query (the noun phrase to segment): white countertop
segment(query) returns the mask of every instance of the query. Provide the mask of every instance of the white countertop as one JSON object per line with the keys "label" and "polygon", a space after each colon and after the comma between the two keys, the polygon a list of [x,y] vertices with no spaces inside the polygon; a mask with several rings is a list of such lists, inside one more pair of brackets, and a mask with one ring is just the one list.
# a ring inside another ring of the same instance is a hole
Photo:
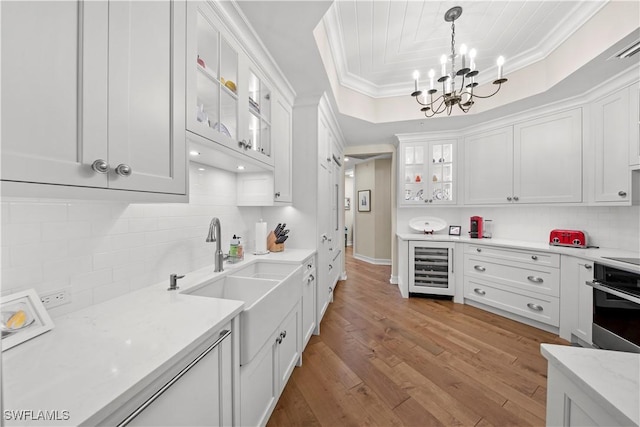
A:
{"label": "white countertop", "polygon": [[497,246],[515,249],[532,250],[568,255],[587,260],[597,262],[630,271],[640,272],[640,266],[607,259],[604,257],[631,257],[640,258],[640,253],[611,248],[577,248],[558,246],[552,246],[547,243],[534,242],[506,239],[496,239],[492,238],[488,239],[473,239],[467,236],[450,236],[442,234],[398,233],[397,236],[400,240],[413,241],[431,241],[463,243],[490,246]]}
{"label": "white countertop", "polygon": [[[179,281],[180,291],[167,291],[168,281],[154,285],[55,319],[54,329],[2,353],[3,410],[68,411],[71,418],[56,424],[63,425],[78,425],[101,413],[96,419],[114,411],[169,367],[207,340],[219,329],[242,311],[244,302],[193,296],[179,293],[193,286],[259,259],[275,262],[300,263],[316,251],[299,249],[268,254],[263,256],[246,255],[245,261],[235,264],[224,263],[224,273],[213,273],[213,266],[189,273]],[[50,425],[57,423],[31,421],[18,423],[5,421],[5,425]]]}
{"label": "white countertop", "polygon": [[613,415],[617,415],[623,425],[640,425],[640,354],[548,344],[541,344],[541,352],[544,357],[593,399],[605,408]]}

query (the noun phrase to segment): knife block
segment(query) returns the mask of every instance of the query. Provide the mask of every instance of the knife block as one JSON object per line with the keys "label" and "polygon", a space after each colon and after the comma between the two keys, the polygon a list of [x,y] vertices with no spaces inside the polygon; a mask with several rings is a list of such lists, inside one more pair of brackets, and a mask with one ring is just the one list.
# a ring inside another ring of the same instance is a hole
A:
{"label": "knife block", "polygon": [[267,249],[271,252],[280,252],[284,250],[284,243],[277,244],[276,242],[276,238],[275,233],[272,231],[268,234],[267,239]]}

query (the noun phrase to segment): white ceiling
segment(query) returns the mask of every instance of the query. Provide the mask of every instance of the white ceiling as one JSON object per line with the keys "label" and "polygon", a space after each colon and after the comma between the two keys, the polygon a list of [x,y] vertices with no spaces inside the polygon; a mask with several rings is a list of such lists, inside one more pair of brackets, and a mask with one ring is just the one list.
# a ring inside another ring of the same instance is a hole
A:
{"label": "white ceiling", "polygon": [[451,23],[444,21],[445,11],[454,6],[462,6],[462,15],[455,21],[456,51],[463,44],[476,49],[478,54],[476,61],[480,83],[496,79],[497,73],[495,61],[501,55],[506,58],[505,74],[542,60],[604,5],[604,1],[463,1],[454,2],[391,0],[368,0],[336,1],[324,18],[340,84],[372,97],[395,96],[412,92],[412,72],[418,69],[424,78],[432,67],[439,77],[441,55],[450,54],[451,34]]}
{"label": "white ceiling", "polygon": [[[584,93],[603,81],[633,66],[638,67],[640,55],[621,61],[607,61],[609,57],[640,37],[640,27],[546,92],[481,113],[462,116],[415,119],[376,124],[338,112],[328,74],[334,72],[343,80],[345,69],[361,83],[366,81],[369,89],[382,93],[395,90],[393,85],[400,85],[408,103],[416,103],[407,93],[412,90],[411,74],[414,68],[411,48],[421,46],[416,52],[429,57],[421,71],[424,76],[430,67],[437,68],[439,57],[448,48],[450,41],[450,24],[443,21],[444,12],[452,6],[461,5],[464,9],[461,17],[456,23],[457,44],[464,42],[478,50],[478,67],[491,80],[493,63],[498,54],[506,57],[505,73],[506,77],[518,67],[545,56],[602,6],[607,1],[492,1],[453,2],[390,0],[341,0],[337,2],[321,0],[272,1],[268,0],[238,1],[239,6],[299,96],[328,92],[348,146],[395,143],[394,134],[443,130],[465,127]],[[328,36],[334,60],[337,70],[326,70],[312,31],[324,19],[326,29],[333,29]],[[339,33],[349,33],[358,39],[339,43],[341,52],[352,52],[348,55],[336,51],[336,41],[345,36]],[[381,58],[373,59],[375,52],[392,44]],[[390,35],[391,21],[398,21],[395,37]],[[372,41],[379,33],[383,35],[378,42]],[[391,61],[397,62],[395,68],[385,64]],[[357,18],[369,10],[369,17]],[[338,26],[337,14],[344,23]],[[388,15],[380,12],[386,7]],[[347,19],[354,23],[347,26]]]}

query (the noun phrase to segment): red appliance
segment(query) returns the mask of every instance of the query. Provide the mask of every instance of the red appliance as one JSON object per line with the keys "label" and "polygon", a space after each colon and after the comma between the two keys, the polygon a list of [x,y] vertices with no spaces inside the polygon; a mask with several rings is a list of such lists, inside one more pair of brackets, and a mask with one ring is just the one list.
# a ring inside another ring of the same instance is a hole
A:
{"label": "red appliance", "polygon": [[483,238],[483,218],[479,216],[472,216],[470,219],[470,238]]}
{"label": "red appliance", "polygon": [[549,244],[555,246],[565,246],[581,248],[587,248],[587,233],[583,231],[577,230],[567,230],[555,229],[550,232]]}

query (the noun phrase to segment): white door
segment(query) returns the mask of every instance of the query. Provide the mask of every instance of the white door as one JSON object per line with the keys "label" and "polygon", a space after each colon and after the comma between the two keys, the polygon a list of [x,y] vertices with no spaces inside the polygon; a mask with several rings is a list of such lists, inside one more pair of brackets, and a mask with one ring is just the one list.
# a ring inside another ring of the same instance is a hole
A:
{"label": "white door", "polygon": [[465,181],[464,196],[465,204],[487,204],[510,203],[513,191],[512,187],[513,177],[513,135],[512,126],[493,131],[467,137],[464,142],[465,146]]}
{"label": "white door", "polygon": [[514,179],[513,202],[518,203],[582,202],[582,131],[581,108],[520,123],[514,125]]}
{"label": "white door", "polygon": [[[116,1],[109,4],[109,138],[110,188],[186,194],[185,128],[185,87],[186,1],[166,1],[132,2]],[[126,176],[126,168],[130,168],[130,175]]]}
{"label": "white door", "polygon": [[107,175],[94,172],[91,167],[93,162],[100,159],[107,161],[107,68],[108,2],[11,1],[1,2],[2,78],[1,90],[2,116],[2,179],[18,181],[99,187],[107,187]]}

